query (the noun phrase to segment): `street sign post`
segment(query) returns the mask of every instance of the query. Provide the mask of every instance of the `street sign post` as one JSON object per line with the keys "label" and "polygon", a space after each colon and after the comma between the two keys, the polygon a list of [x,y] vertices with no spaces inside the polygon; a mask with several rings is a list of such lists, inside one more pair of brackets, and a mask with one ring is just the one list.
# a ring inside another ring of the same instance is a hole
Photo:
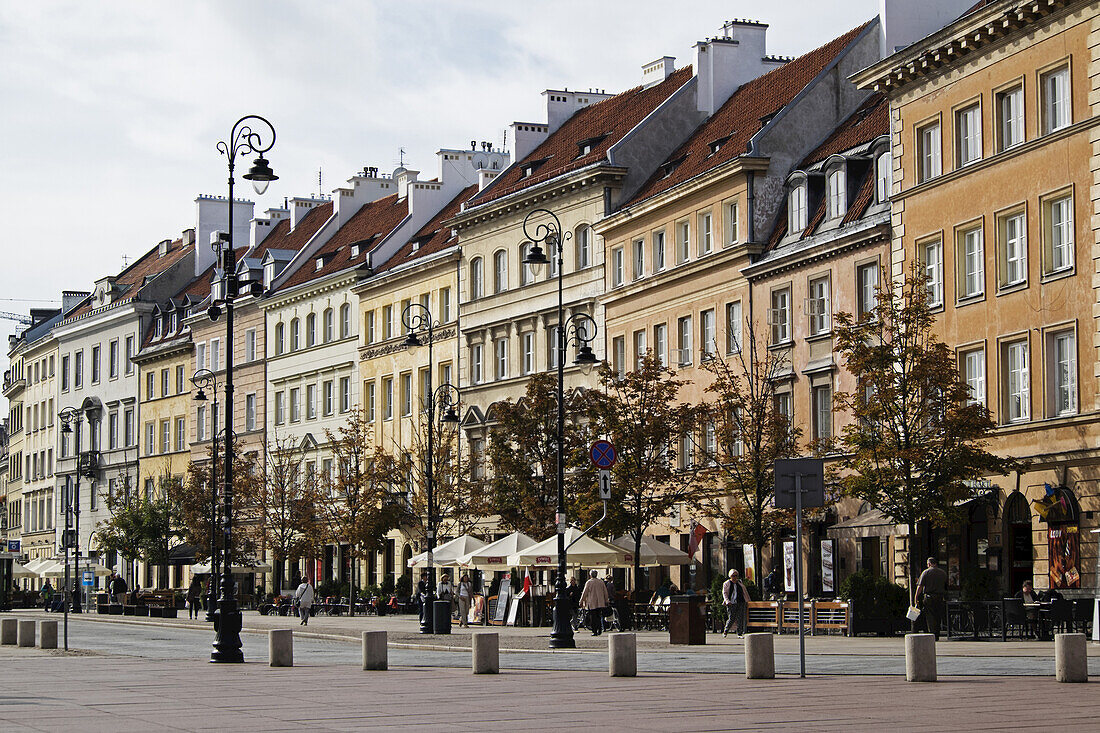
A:
{"label": "street sign post", "polygon": [[94,585],[94,573],[91,571],[84,571],[82,577],[82,585],[86,587],[90,587]]}
{"label": "street sign post", "polygon": [[606,440],[601,439],[592,443],[590,447],[590,457],[593,464],[599,469],[609,469],[613,467],[617,460],[616,450],[611,442]]}
{"label": "street sign post", "polygon": [[795,590],[798,603],[798,618],[800,661],[800,677],[805,678],[804,611],[802,580],[802,511],[804,506],[819,507],[824,505],[824,496],[823,459],[776,459],[774,466],[775,488],[775,507],[780,508],[796,508],[795,567]]}
{"label": "street sign post", "polygon": [[599,491],[600,499],[606,501],[611,499],[611,474],[609,469],[599,469]]}

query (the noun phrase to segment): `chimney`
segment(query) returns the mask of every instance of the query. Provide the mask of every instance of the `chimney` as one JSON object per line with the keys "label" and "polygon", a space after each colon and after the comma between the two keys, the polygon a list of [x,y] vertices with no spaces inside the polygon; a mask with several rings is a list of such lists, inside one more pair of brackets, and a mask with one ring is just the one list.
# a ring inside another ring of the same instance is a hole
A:
{"label": "chimney", "polygon": [[676,58],[669,56],[664,56],[656,60],[642,66],[642,83],[644,87],[649,87],[662,82],[668,78],[675,69],[674,63]]}
{"label": "chimney", "polygon": [[290,220],[290,230],[294,231],[303,218],[313,209],[320,205],[327,203],[329,199],[316,197],[294,197],[289,200]]}
{"label": "chimney", "polygon": [[250,247],[253,248],[260,244],[278,223],[283,220],[289,218],[289,210],[284,208],[270,208],[265,211],[263,216],[254,218],[250,221],[250,233],[249,237]]}
{"label": "chimney", "polygon": [[171,247],[172,240],[166,239],[159,242],[158,247],[158,258],[162,258],[170,251]]}
{"label": "chimney", "polygon": [[195,244],[195,228],[189,228],[184,230],[183,231],[181,237],[183,246],[191,246]]}
{"label": "chimney", "polygon": [[469,149],[441,149],[437,151],[439,166],[438,181],[442,182],[448,200],[465,188],[476,183],[481,187],[487,184],[482,173],[491,173],[487,180],[491,180],[509,165],[509,155],[499,150],[494,150],[490,144],[482,143],[479,150],[476,146]]}
{"label": "chimney", "polygon": [[524,159],[548,137],[549,131],[549,126],[541,123],[519,122],[513,122],[511,126],[512,136],[515,152],[514,160],[518,162]]}
{"label": "chimney", "polygon": [[399,198],[407,198],[409,190],[409,184],[418,181],[419,171],[408,169],[402,166],[400,166],[393,171],[392,177],[397,181],[397,192]]}
{"label": "chimney", "polygon": [[484,190],[486,186],[500,174],[500,171],[483,169],[478,171],[478,192]]}
{"label": "chimney", "polygon": [[939,30],[958,18],[974,5],[974,0],[923,0],[916,2],[909,0],[880,0],[880,50],[881,58],[888,57],[900,49],[910,45]]}
{"label": "chimney", "polygon": [[735,20],[724,23],[721,36],[696,43],[697,104],[699,111],[709,116],[725,103],[740,86],[756,78],[774,67],[775,63],[766,58],[766,38],[767,24],[746,20]]}
{"label": "chimney", "polygon": [[365,204],[385,197],[394,194],[397,190],[396,182],[387,175],[380,175],[377,167],[364,167],[363,171],[347,180],[347,186],[335,189],[333,193],[337,229],[343,226]]}
{"label": "chimney", "polygon": [[90,293],[86,291],[62,291],[62,313],[67,313],[88,297]]}
{"label": "chimney", "polygon": [[[547,101],[547,111],[548,131],[551,135],[555,131],[578,110],[613,96],[594,90],[586,92],[562,90],[547,90],[542,93]],[[516,160],[522,160],[517,151]]]}
{"label": "chimney", "polygon": [[[195,229],[196,252],[195,263],[195,276],[200,275],[214,263],[215,255],[209,246],[211,232],[217,231],[228,231],[228,215],[229,211],[228,198],[221,196],[201,195],[196,198],[197,222]],[[254,202],[238,198],[233,204],[234,226],[232,234],[235,249],[247,246],[249,242],[250,230],[250,222],[253,217]]]}

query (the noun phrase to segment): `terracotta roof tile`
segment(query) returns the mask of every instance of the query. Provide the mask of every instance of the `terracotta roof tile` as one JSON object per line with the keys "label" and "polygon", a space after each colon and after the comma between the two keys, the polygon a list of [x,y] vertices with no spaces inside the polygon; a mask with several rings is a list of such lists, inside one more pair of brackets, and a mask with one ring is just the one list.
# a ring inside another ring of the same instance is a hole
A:
{"label": "terracotta roof tile", "polygon": [[[461,192],[451,201],[392,257],[384,263],[374,268],[376,273],[386,271],[415,260],[440,251],[458,243],[458,238],[452,235],[452,229],[443,225],[444,222],[458,214],[462,204],[474,196],[479,191],[476,184],[468,187]],[[413,242],[419,242],[417,250],[413,251]]]}
{"label": "terracotta roof tile", "polygon": [[[689,66],[675,71],[661,83],[646,87],[639,86],[578,110],[544,141],[522,160],[506,169],[493,183],[471,201],[471,205],[479,205],[589,165],[607,161],[608,150],[674,92],[690,80],[693,69]],[[523,178],[524,164],[546,160],[530,177]],[[578,142],[593,140],[592,150],[586,154],[579,156]]]}
{"label": "terracotta roof tile", "polygon": [[305,214],[292,232],[290,228],[290,219],[280,220],[248,256],[261,259],[269,249],[299,251],[332,215],[333,204],[329,202],[314,207]]}
{"label": "terracotta roof tile", "polygon": [[874,93],[866,99],[854,113],[837,127],[817,148],[806,156],[798,168],[803,169],[825,160],[830,156],[849,150],[859,145],[868,143],[878,137],[889,133],[889,104],[884,94]]}
{"label": "terracotta roof tile", "polygon": [[[166,270],[189,253],[194,251],[194,244],[183,245],[182,239],[177,239],[171,243],[169,250],[163,257],[159,256],[159,244],[151,249],[140,258],[122,271],[115,278],[115,285],[126,290],[113,299],[111,305],[127,302],[137,297],[147,278],[153,277]],[[82,317],[94,310],[91,296],[67,315],[66,321]]]}
{"label": "terracotta roof tile", "polygon": [[[667,158],[664,166],[658,169],[625,206],[645,200],[746,153],[751,139],[763,126],[764,121],[780,111],[874,21],[871,21],[739,87],[715,113],[697,128],[690,138]],[[722,140],[718,150],[712,152],[712,143]]]}

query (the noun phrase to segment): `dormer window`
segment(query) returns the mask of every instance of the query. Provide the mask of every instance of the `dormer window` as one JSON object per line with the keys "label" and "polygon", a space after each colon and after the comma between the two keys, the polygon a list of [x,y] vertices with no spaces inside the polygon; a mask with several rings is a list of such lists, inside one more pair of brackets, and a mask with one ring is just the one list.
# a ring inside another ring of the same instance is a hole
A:
{"label": "dormer window", "polygon": [[158,314],[154,316],[155,320],[154,338],[158,339],[162,337],[162,321]]}
{"label": "dormer window", "polygon": [[665,162],[661,167],[662,173],[662,177],[669,177],[682,162],[686,159],[686,155]]}
{"label": "dormer window", "polygon": [[885,151],[876,158],[875,164],[876,186],[876,203],[883,204],[887,202],[889,197],[891,182],[892,155],[890,151]]}
{"label": "dormer window", "polygon": [[350,257],[353,259],[358,258],[360,254],[360,244],[352,244],[350,248]]}
{"label": "dormer window", "polygon": [[324,264],[324,258],[320,257],[316,259],[315,271],[319,271],[323,268]]}
{"label": "dormer window", "polygon": [[549,159],[543,159],[532,161],[526,164],[522,168],[522,177],[525,178],[533,176],[538,169]]}
{"label": "dormer window", "polygon": [[725,143],[729,140],[732,135],[727,135],[713,141],[709,143],[710,155],[716,154]]}
{"label": "dormer window", "polygon": [[827,179],[827,195],[828,217],[831,220],[843,217],[847,210],[847,197],[846,172],[843,167],[838,167],[829,173]]}
{"label": "dormer window", "polygon": [[178,312],[174,311],[171,315],[169,332],[172,333],[176,332],[178,325]]}
{"label": "dormer window", "polygon": [[582,140],[577,143],[579,150],[578,158],[592,152],[598,144],[606,138],[606,135],[603,135]]}
{"label": "dormer window", "polygon": [[265,289],[269,289],[271,287],[275,273],[275,265],[274,261],[265,262],[263,269],[263,280]]}
{"label": "dormer window", "polygon": [[805,180],[791,187],[789,195],[788,212],[788,232],[791,234],[799,233],[805,229],[807,224],[807,186]]}

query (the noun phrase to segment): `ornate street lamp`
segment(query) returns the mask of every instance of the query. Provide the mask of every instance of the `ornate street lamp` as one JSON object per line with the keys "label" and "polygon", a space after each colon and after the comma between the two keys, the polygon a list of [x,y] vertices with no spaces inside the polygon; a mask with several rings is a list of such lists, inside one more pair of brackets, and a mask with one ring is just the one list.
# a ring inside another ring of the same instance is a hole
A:
{"label": "ornate street lamp", "polygon": [[401,318],[407,333],[404,344],[411,352],[423,344],[418,332],[423,332],[426,336],[428,350],[427,397],[427,456],[425,464],[427,513],[426,522],[427,554],[427,585],[425,596],[422,600],[421,634],[434,634],[435,570],[433,560],[433,552],[436,542],[436,533],[434,493],[435,433],[435,416],[437,404],[443,411],[442,422],[456,424],[459,420],[456,409],[462,395],[457,387],[446,383],[433,390],[432,386],[434,363],[434,331],[437,325],[429,308],[421,303],[412,303],[403,310]]}
{"label": "ornate street lamp", "polygon": [[[78,576],[72,583],[79,582],[79,569],[80,551],[79,547],[80,479],[82,470],[80,444],[80,423],[84,416],[80,410],[71,406],[62,410],[58,416],[63,436],[73,433],[75,425],[74,456],[76,462],[75,481],[73,490],[67,493],[65,509],[66,523],[63,543],[65,550],[65,592],[72,593],[71,606],[72,613],[80,613],[82,609],[79,600],[79,593],[73,592],[70,583],[68,556],[70,544],[74,551],[74,562]],[[67,612],[65,622],[67,638]],[[75,529],[71,526],[75,519]],[[70,604],[66,604],[66,610]]]}
{"label": "ornate street lamp", "polygon": [[[278,179],[263,156],[275,143],[275,132],[271,123],[262,117],[251,115],[240,118],[234,125],[227,142],[219,141],[217,150],[228,159],[228,232],[216,233],[212,245],[221,262],[221,298],[212,302],[207,314],[213,320],[218,320],[224,307],[226,319],[226,342],[224,483],[222,508],[223,532],[223,572],[214,623],[216,632],[211,662],[244,662],[240,635],[242,619],[230,570],[232,566],[233,437],[233,303],[241,294],[233,244],[234,172],[237,154],[257,153],[257,157],[244,179],[252,181],[257,194],[263,194],[269,183]],[[255,296],[262,294],[262,285],[252,280],[249,284],[249,293]],[[258,123],[262,125],[259,132],[252,127]]]}
{"label": "ornate street lamp", "polygon": [[205,389],[211,389],[213,409],[212,419],[211,444],[212,450],[210,486],[211,490],[209,535],[210,573],[207,602],[206,621],[215,622],[215,611],[217,604],[219,570],[219,558],[216,540],[217,528],[217,471],[218,451],[216,427],[218,385],[216,376],[211,370],[203,368],[197,371],[191,378],[191,382],[198,390],[193,399],[198,402],[208,401]]}
{"label": "ornate street lamp", "polygon": [[[555,582],[556,595],[553,616],[553,630],[550,637],[549,648],[576,648],[570,621],[572,614],[566,588],[567,569],[565,535],[568,525],[566,514],[564,488],[565,446],[564,365],[566,350],[571,342],[579,348],[574,363],[586,369],[596,364],[597,360],[589,344],[595,337],[597,330],[595,321],[584,313],[575,313],[566,320],[563,301],[563,257],[564,241],[569,238],[569,232],[563,234],[560,219],[547,209],[535,209],[526,216],[523,223],[524,236],[532,243],[521,261],[524,266],[530,266],[537,277],[541,267],[549,262],[540,244],[545,242],[556,259],[558,300],[557,315],[557,435],[557,501],[556,522],[558,567]],[[532,224],[533,217],[549,217],[549,221]]]}

